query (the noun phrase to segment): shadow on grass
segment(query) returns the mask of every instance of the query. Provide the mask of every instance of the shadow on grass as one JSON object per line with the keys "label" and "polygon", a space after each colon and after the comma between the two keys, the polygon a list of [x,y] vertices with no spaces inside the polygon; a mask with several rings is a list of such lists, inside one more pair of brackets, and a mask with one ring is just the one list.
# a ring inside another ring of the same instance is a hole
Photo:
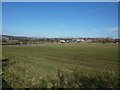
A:
{"label": "shadow on grass", "polygon": [[[16,63],[16,62],[9,59],[1,59],[0,62],[2,62],[2,77],[4,74],[4,69],[9,68],[12,64]],[[3,90],[7,90],[8,89],[13,90],[13,89],[9,83],[5,80],[4,79],[3,77],[2,80],[2,88]]]}
{"label": "shadow on grass", "polygon": [[52,79],[51,77],[53,76],[48,77],[50,78],[46,80],[42,80],[45,82],[41,82],[40,87],[42,86],[47,88],[48,87],[55,89],[62,88],[118,88],[118,77],[115,75],[110,74],[112,73],[107,73],[95,75],[86,74],[81,72],[72,72],[72,73],[68,75],[61,72],[62,71],[57,71],[58,75],[57,73],[57,79]]}
{"label": "shadow on grass", "polygon": [[13,60],[9,59],[4,59],[0,60],[2,63],[2,69],[11,65],[17,63]]}
{"label": "shadow on grass", "polygon": [[12,90],[13,90],[10,84],[7,83],[7,80],[6,82],[3,78],[2,81],[2,88],[5,90],[7,90],[4,88],[8,88]]}
{"label": "shadow on grass", "polygon": [[[119,79],[118,74],[114,74],[106,72],[97,74],[98,73],[94,74],[90,74],[84,73],[81,71],[81,72],[76,70],[72,71],[63,71],[59,69],[60,70],[56,70],[56,73],[54,73],[56,77],[55,79],[53,76],[49,75],[48,77],[41,79],[38,85],[33,85],[35,86],[30,85],[30,87],[37,88],[51,88],[57,90],[65,88],[118,88],[118,81]],[[5,69],[10,67],[8,66],[10,66],[15,63],[16,63],[13,59],[13,61],[9,59],[4,59],[2,63],[3,63],[3,72],[4,70]],[[7,83],[8,82],[3,79],[3,88],[11,88],[11,85]],[[23,90],[25,90],[24,88]]]}

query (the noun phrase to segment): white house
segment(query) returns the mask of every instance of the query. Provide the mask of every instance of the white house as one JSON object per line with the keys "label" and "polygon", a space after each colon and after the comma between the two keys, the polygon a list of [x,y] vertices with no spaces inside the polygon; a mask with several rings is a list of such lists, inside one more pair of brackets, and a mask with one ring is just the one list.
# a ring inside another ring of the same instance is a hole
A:
{"label": "white house", "polygon": [[66,41],[64,40],[60,40],[61,43],[64,43]]}

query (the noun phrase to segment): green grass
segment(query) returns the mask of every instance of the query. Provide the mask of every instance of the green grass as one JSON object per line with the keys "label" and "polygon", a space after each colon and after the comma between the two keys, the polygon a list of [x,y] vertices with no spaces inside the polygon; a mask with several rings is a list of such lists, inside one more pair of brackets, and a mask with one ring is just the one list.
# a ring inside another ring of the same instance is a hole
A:
{"label": "green grass", "polygon": [[8,64],[3,66],[3,78],[11,87],[16,88],[37,88],[46,87],[51,88],[51,87],[55,88],[62,87],[72,87],[76,88],[81,87],[117,87],[117,82],[118,76],[117,78],[118,68],[118,45],[116,44],[110,44],[90,43],[66,43],[64,44],[57,43],[53,44],[49,44],[36,46],[3,46],[3,58],[8,59],[10,60]]}

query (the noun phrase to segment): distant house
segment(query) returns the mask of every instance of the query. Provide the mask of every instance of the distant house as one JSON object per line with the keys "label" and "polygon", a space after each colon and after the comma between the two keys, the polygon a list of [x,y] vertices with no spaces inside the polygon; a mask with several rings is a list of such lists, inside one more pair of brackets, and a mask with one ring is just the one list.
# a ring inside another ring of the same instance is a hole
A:
{"label": "distant house", "polygon": [[75,41],[79,43],[80,42],[84,42],[84,40],[82,39],[78,39]]}
{"label": "distant house", "polygon": [[7,37],[1,36],[2,40],[9,40],[9,38]]}
{"label": "distant house", "polygon": [[61,43],[65,43],[66,41],[66,43],[73,42],[79,42],[77,43],[82,42],[86,41],[83,39],[82,39],[61,39],[60,41]]}
{"label": "distant house", "polygon": [[79,39],[75,41],[79,42],[84,42],[84,40],[82,39]]}
{"label": "distant house", "polygon": [[85,41],[88,42],[92,42],[96,40],[89,39]]}
{"label": "distant house", "polygon": [[86,40],[82,39],[74,39],[71,41],[76,42],[84,42]]}
{"label": "distant house", "polygon": [[65,43],[65,40],[60,40],[61,43]]}

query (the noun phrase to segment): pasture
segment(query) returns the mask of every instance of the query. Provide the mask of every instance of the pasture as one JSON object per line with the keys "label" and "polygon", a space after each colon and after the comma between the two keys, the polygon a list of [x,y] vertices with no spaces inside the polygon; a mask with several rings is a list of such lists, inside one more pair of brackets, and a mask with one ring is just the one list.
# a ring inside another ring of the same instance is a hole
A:
{"label": "pasture", "polygon": [[116,88],[118,83],[118,45],[116,44],[108,43],[104,44],[100,43],[63,43],[65,44],[57,43],[52,43],[54,44],[49,44],[33,46],[2,46],[3,52],[2,58],[8,61],[4,62],[3,63],[3,79],[6,85],[5,86],[3,82],[3,87],[5,88],[9,87],[16,88],[60,88],[58,87],[67,88],[75,88],[94,87],[103,88],[107,87],[112,88]]}

